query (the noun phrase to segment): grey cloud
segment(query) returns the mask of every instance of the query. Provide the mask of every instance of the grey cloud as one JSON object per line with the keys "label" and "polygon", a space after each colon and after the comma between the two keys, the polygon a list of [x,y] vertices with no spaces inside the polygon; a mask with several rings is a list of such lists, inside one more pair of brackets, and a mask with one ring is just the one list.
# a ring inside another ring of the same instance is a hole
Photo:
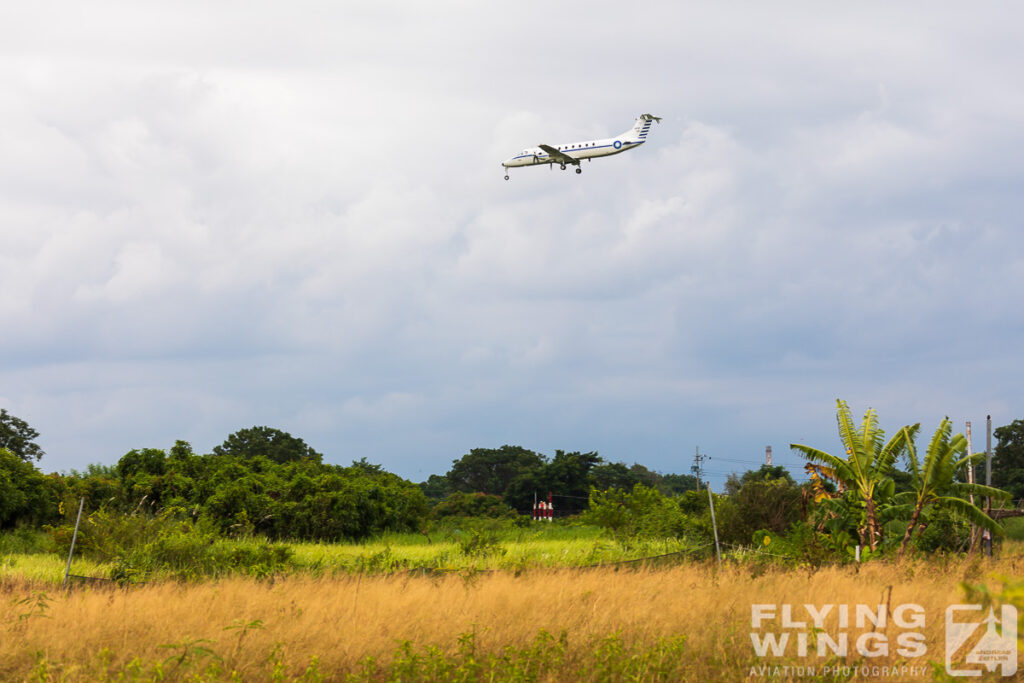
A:
{"label": "grey cloud", "polygon": [[[0,342],[0,404],[40,429],[52,469],[113,460],[129,448],[187,438],[206,450],[240,427],[262,423],[293,430],[337,462],[364,455],[413,478],[443,469],[471,447],[512,442],[539,449],[580,448],[680,472],[692,447],[759,458],[766,443],[832,443],[835,396],[899,422],[1012,414],[1021,386],[1015,360],[1021,329],[1012,314],[1024,271],[1016,217],[1021,112],[1019,13],[999,5],[881,5],[823,9],[810,3],[649,5],[637,23],[624,22],[621,5],[519,3],[500,12],[456,2],[423,6],[397,2],[366,5],[179,5],[23,13],[0,31],[5,92],[0,98],[0,311],[6,323]],[[520,168],[506,184],[499,161],[527,145],[617,134],[644,110],[666,117],[642,149],[570,172]]]}

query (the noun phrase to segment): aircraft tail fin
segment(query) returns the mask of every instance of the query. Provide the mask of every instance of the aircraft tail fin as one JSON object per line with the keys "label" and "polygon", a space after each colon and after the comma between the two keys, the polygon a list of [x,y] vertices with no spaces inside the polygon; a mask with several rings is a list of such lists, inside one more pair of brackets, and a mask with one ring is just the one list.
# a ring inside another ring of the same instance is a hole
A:
{"label": "aircraft tail fin", "polygon": [[662,119],[651,114],[643,114],[638,117],[632,130],[626,134],[633,138],[640,141],[645,141],[653,121],[660,122]]}

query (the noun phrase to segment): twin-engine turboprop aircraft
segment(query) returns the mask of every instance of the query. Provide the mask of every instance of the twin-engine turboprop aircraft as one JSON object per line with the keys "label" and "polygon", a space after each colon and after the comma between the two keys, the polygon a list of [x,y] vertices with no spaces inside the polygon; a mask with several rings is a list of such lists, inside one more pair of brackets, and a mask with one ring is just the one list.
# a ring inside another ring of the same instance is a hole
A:
{"label": "twin-engine turboprop aircraft", "polygon": [[[662,118],[643,113],[637,120],[633,128],[614,138],[552,146],[541,144],[537,147],[527,149],[501,163],[504,168],[550,164],[559,164],[564,171],[569,164],[576,166],[576,174],[581,173],[580,162],[585,159],[614,155],[640,146],[645,142],[652,121],[660,122]],[[510,180],[506,170],[505,180]]]}

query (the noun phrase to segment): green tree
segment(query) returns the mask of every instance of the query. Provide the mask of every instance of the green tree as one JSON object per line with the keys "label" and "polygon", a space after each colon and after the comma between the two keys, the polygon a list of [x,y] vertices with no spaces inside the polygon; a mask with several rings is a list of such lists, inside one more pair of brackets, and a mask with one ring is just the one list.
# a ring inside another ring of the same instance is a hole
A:
{"label": "green tree", "polygon": [[854,422],[848,405],[843,400],[837,400],[837,419],[839,435],[848,456],[844,459],[802,444],[791,444],[791,449],[797,451],[810,462],[828,469],[840,487],[840,493],[850,489],[861,509],[858,531],[862,545],[866,545],[873,551],[877,549],[882,539],[882,529],[879,519],[878,505],[880,498],[891,496],[896,485],[889,475],[896,460],[916,434],[919,424],[901,429],[886,443],[884,431],[879,428],[877,414],[872,408],[868,409],[859,428]]}
{"label": "green tree", "polygon": [[590,485],[601,491],[614,488],[626,491],[631,490],[635,484],[641,483],[636,473],[622,462],[602,463],[594,466],[590,471]]}
{"label": "green tree", "polygon": [[165,501],[165,475],[167,464],[167,457],[163,450],[151,448],[129,450],[119,461],[115,468],[121,484],[120,489],[122,506],[127,510],[136,508],[144,504],[150,510],[161,508]]}
{"label": "green tree", "polygon": [[790,485],[795,485],[795,482],[785,466],[774,466],[763,464],[756,470],[749,470],[739,477],[734,474],[730,474],[727,478],[725,489],[727,494],[732,495],[737,493],[747,484],[753,482],[763,482],[777,480],[781,480]]}
{"label": "green tree", "polygon": [[15,455],[5,448],[0,448],[0,529],[10,528],[20,524],[40,524],[56,518],[58,505],[57,494],[50,478],[39,472],[32,463]]}
{"label": "green tree", "polygon": [[453,492],[450,483],[445,475],[431,474],[426,481],[419,484],[421,489],[428,499],[435,501],[439,501]]}
{"label": "green tree", "polygon": [[687,516],[680,508],[675,499],[665,497],[654,488],[638,483],[629,491],[615,488],[604,491],[591,489],[589,507],[584,516],[588,522],[609,530],[614,535],[624,538],[636,536],[655,538],[664,538],[702,535],[701,524],[695,519]]}
{"label": "green tree", "polygon": [[931,510],[950,510],[966,518],[974,524],[995,533],[1002,533],[1001,527],[980,509],[965,499],[971,494],[983,497],[1004,498],[1006,493],[997,489],[978,484],[956,482],[956,475],[970,465],[984,457],[984,454],[967,455],[967,440],[961,433],[951,436],[952,424],[946,416],[942,421],[930,440],[923,462],[918,459],[914,440],[908,433],[906,443],[906,451],[913,490],[909,492],[897,494],[895,499],[911,508],[911,516],[901,543],[897,558],[902,558],[914,534],[923,532],[927,525],[927,519]]}
{"label": "green tree", "polygon": [[14,455],[25,461],[40,460],[45,452],[33,441],[40,436],[38,432],[21,419],[11,414],[5,409],[0,409],[0,448],[4,448]]}
{"label": "green tree", "polygon": [[540,469],[545,463],[543,456],[519,446],[505,445],[498,449],[475,448],[454,462],[446,477],[452,490],[468,493],[479,492],[504,496],[513,480]]}
{"label": "green tree", "polygon": [[557,449],[554,457],[542,467],[538,475],[541,492],[552,491],[556,498],[561,498],[561,509],[578,510],[586,508],[590,489],[590,471],[602,461],[597,452],[567,452]]}
{"label": "green tree", "polygon": [[159,449],[148,448],[144,449],[134,449],[125,454],[117,463],[116,468],[117,474],[123,478],[128,478],[142,474],[160,475],[165,472],[167,458],[165,452]]}
{"label": "green tree", "polygon": [[501,497],[494,494],[454,492],[436,505],[432,512],[434,518],[456,517],[495,518],[511,517],[516,514],[509,506],[502,501]]}
{"label": "green tree", "polygon": [[992,485],[1008,492],[1014,500],[1024,500],[1024,420],[1018,419],[1007,425],[995,429],[994,434],[998,441],[994,450],[992,466]]}
{"label": "green tree", "polygon": [[661,490],[661,483],[664,476],[657,472],[653,471],[638,463],[634,463],[629,469],[638,482],[650,487]]}
{"label": "green tree", "polygon": [[735,508],[735,514],[729,519],[723,519],[721,537],[727,542],[750,544],[755,532],[765,530],[778,534],[787,530],[792,524],[801,520],[802,514],[802,490],[788,476],[768,479],[750,479],[735,492],[729,494],[729,499]]}
{"label": "green tree", "polygon": [[278,464],[297,460],[308,459],[318,463],[322,461],[322,455],[306,444],[302,439],[277,429],[264,426],[255,426],[250,428],[240,430],[228,436],[224,443],[212,450],[215,455],[231,455],[247,458],[263,456]]}
{"label": "green tree", "polygon": [[694,491],[698,490],[698,482],[696,477],[690,474],[671,474],[663,474],[660,484],[661,491],[666,495],[675,496],[681,495],[688,491]]}

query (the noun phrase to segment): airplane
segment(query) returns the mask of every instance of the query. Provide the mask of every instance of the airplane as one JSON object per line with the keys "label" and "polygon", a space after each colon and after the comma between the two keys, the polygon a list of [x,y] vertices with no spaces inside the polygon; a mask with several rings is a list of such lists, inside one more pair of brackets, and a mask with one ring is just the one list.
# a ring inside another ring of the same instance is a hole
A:
{"label": "airplane", "polygon": [[[633,128],[614,138],[552,146],[543,143],[536,147],[527,149],[502,162],[502,167],[507,168],[548,164],[552,166],[558,163],[564,171],[568,165],[575,165],[577,175],[582,172],[580,164],[583,159],[591,160],[594,158],[613,155],[638,147],[645,142],[652,121],[660,122],[662,118],[643,113],[637,120]],[[506,169],[505,181],[510,180]]]}

